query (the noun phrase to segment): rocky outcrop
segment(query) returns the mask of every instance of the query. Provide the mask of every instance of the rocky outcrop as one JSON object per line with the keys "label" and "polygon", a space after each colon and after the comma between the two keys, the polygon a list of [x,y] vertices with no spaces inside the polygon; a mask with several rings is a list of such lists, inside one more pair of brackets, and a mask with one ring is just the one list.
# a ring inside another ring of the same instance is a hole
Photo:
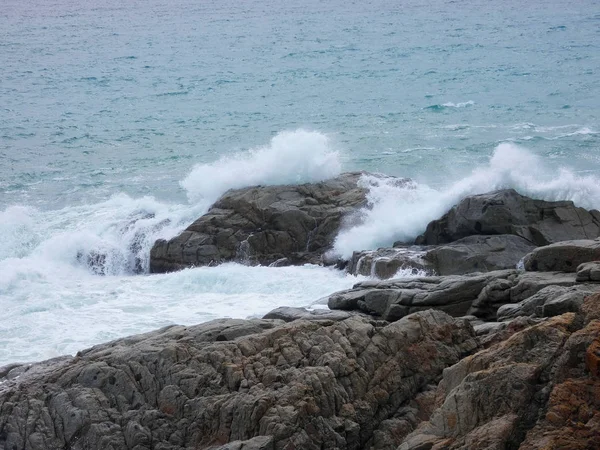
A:
{"label": "rocky outcrop", "polygon": [[[573,310],[582,299],[582,295],[600,291],[600,285],[593,283],[577,283],[575,274],[555,272],[520,272],[516,270],[504,270],[458,276],[443,276],[404,278],[381,281],[369,281],[357,283],[352,289],[335,293],[328,297],[328,306],[335,310],[358,311],[391,321],[397,320],[405,315],[431,308],[439,309],[451,315],[458,317],[467,314],[487,320],[496,320],[498,308],[503,307],[503,319],[536,313],[536,307],[544,307],[544,311],[539,317],[560,314],[565,311]],[[571,295],[556,299],[548,292],[565,293],[558,288],[576,286]],[[529,303],[525,301],[546,288],[553,288],[534,298]]]}
{"label": "rocky outcrop", "polygon": [[451,275],[490,271],[516,268],[520,260],[527,254],[534,250],[535,246],[522,237],[511,235],[477,236],[465,237],[454,242],[437,247],[428,251],[423,257],[438,275]]}
{"label": "rocky outcrop", "polygon": [[443,370],[478,348],[475,335],[468,321],[454,319],[439,311],[428,311],[412,315],[392,324],[353,317],[340,321],[295,321],[288,324],[267,320],[221,320],[194,327],[173,326],[159,331],[116,341],[81,352],[76,357],[30,367],[14,379],[0,383],[0,448],[39,449],[60,448],[83,449],[286,449],[290,448],[393,449],[424,419]]}
{"label": "rocky outcrop", "polygon": [[228,191],[212,206],[208,212],[193,223],[178,236],[168,241],[158,239],[150,252],[150,272],[166,272],[194,266],[212,265],[230,261],[265,265],[274,264],[283,265],[313,263],[320,263],[322,255],[330,249],[344,219],[366,203],[366,189],[356,184],[362,173],[347,173],[333,179],[318,183],[280,186],[260,186]]}
{"label": "rocky outcrop", "polygon": [[527,271],[551,271],[576,272],[579,265],[596,260],[600,260],[600,238],[593,240],[573,240],[560,242],[546,246],[540,247],[536,249],[524,258],[524,266]]}
{"label": "rocky outcrop", "polygon": [[468,236],[477,235],[498,235],[509,234],[519,236],[536,246],[540,246],[566,240],[579,239],[594,239],[600,235],[600,212],[595,210],[589,211],[576,206],[570,201],[551,202],[540,200],[535,200],[508,189],[480,195],[469,196],[462,200],[442,217],[429,223],[424,234],[415,239],[417,245],[436,245],[449,243]]}
{"label": "rocky outcrop", "polygon": [[588,297],[579,314],[567,313],[517,332],[505,340],[462,360],[457,364],[445,370],[443,379],[438,386],[437,405],[429,420],[425,421],[413,432],[406,437],[399,450],[433,449],[494,449],[517,448],[525,450],[557,448],[582,449],[596,448],[600,438],[600,379],[594,362],[599,358],[600,325],[600,295]]}

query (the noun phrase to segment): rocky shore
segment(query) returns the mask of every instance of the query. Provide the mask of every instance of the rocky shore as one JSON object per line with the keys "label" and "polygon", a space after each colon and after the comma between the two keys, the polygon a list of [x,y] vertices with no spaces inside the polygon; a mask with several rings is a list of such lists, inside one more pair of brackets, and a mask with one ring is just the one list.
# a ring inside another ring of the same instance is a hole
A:
{"label": "rocky shore", "polygon": [[218,450],[359,449],[437,450],[444,449],[600,449],[600,212],[582,209],[567,201],[551,202],[529,198],[509,189],[464,198],[440,218],[431,222],[413,242],[398,242],[391,248],[357,251],[347,262],[331,256],[337,232],[361,220],[360,209],[370,207],[360,173],[349,173],[327,182],[294,186],[254,187],[227,192],[212,208],[177,237],[154,244],[149,265],[154,273],[232,261],[248,264],[281,265],[312,263],[334,265],[353,274],[373,275],[373,279],[328,296],[329,310],[307,310],[282,306],[260,319],[242,320],[222,319],[191,327],[174,326],[100,345],[76,354],[33,364],[15,364],[0,368],[0,449],[205,449]]}

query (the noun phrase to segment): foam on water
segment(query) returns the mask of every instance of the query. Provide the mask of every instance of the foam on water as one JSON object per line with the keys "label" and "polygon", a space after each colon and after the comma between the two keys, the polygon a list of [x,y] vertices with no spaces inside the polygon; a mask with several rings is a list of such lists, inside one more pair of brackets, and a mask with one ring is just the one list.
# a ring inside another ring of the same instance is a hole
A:
{"label": "foam on water", "polygon": [[[166,275],[132,275],[147,272],[149,251],[154,240],[173,236],[207,210],[213,200],[228,189],[258,184],[296,183],[321,180],[338,174],[342,170],[339,158],[328,137],[321,133],[300,130],[277,134],[269,145],[207,164],[196,166],[182,182],[189,194],[190,204],[160,202],[152,197],[135,198],[120,193],[102,202],[46,211],[23,206],[11,206],[0,212],[0,297],[5,319],[0,324],[0,345],[6,350],[0,357],[0,365],[15,360],[33,360],[67,353],[120,336],[146,331],[171,323],[192,324],[219,317],[244,317],[263,314],[279,305],[306,306],[337,290],[351,287],[357,280],[338,271],[320,267],[266,268],[227,264],[210,268],[199,268]],[[364,175],[360,183],[368,189],[368,206],[357,213],[355,225],[344,229],[337,237],[334,252],[348,258],[354,250],[371,249],[401,240],[410,240],[423,231],[429,221],[438,217],[465,195],[509,186],[540,199],[570,199],[587,208],[600,206],[600,181],[592,176],[580,176],[566,169],[556,171],[545,167],[540,157],[511,143],[503,143],[496,148],[488,163],[443,189],[434,189],[423,182],[382,176]]]}
{"label": "foam on water", "polygon": [[520,193],[541,199],[552,200],[572,200],[579,206],[590,208],[600,208],[600,181],[597,177],[578,175],[566,168],[562,168],[557,171],[549,169],[541,158],[526,149],[510,143],[503,143],[496,148],[488,164],[473,170],[471,174],[451,184],[443,190],[436,190],[423,183],[410,182],[406,183],[398,183],[396,179],[364,176],[360,183],[369,188],[368,199],[368,206],[360,212],[360,224],[343,230],[336,239],[333,253],[344,258],[349,258],[354,250],[374,249],[378,247],[391,245],[395,241],[410,241],[423,232],[428,222],[439,217],[466,195],[483,193],[502,188],[514,188]]}

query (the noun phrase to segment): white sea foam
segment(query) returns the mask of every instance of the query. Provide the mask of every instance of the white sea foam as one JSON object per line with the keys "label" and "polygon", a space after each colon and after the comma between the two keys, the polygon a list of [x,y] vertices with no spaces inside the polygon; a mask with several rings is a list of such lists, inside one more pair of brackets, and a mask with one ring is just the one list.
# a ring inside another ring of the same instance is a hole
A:
{"label": "white sea foam", "polygon": [[354,250],[374,249],[381,246],[391,245],[395,240],[410,241],[425,229],[428,222],[440,216],[463,197],[470,194],[482,193],[501,188],[513,188],[521,193],[537,198],[549,200],[571,200],[580,206],[588,208],[600,208],[600,180],[596,177],[579,175],[565,168],[554,171],[545,166],[541,158],[527,150],[510,143],[503,143],[496,148],[488,164],[477,168],[468,176],[439,191],[415,182],[400,184],[390,179],[365,176],[361,182],[369,187],[368,206],[360,212],[361,221],[358,225],[342,230],[337,237],[333,253],[348,259]]}
{"label": "white sea foam", "polygon": [[463,102],[454,103],[452,102],[443,103],[442,106],[447,107],[458,108],[462,108],[474,105],[475,103],[474,101],[470,100],[469,101]]}
{"label": "white sea foam", "polygon": [[197,165],[181,183],[182,187],[187,191],[190,201],[195,202],[202,199],[213,202],[228,189],[257,185],[294,184],[319,181],[336,176],[342,171],[338,153],[334,148],[330,138],[323,133],[300,130],[282,132],[273,137],[269,145],[252,149],[250,151],[222,158],[213,163]]}

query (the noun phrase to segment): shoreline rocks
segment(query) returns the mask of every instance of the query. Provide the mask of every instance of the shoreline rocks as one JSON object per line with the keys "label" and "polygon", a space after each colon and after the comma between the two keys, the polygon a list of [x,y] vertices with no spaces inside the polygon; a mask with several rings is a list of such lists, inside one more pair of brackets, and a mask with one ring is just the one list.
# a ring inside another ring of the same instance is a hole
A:
{"label": "shoreline rocks", "polygon": [[309,263],[321,264],[324,253],[330,249],[343,221],[352,219],[351,214],[366,203],[366,189],[357,184],[363,172],[347,173],[323,182],[298,185],[274,186],[261,186],[228,191],[211,207],[207,213],[198,219],[179,235],[169,240],[158,240],[151,249],[150,260],[150,272],[157,273],[178,270],[188,267],[212,265],[233,261],[249,264],[275,265],[295,265]]}

